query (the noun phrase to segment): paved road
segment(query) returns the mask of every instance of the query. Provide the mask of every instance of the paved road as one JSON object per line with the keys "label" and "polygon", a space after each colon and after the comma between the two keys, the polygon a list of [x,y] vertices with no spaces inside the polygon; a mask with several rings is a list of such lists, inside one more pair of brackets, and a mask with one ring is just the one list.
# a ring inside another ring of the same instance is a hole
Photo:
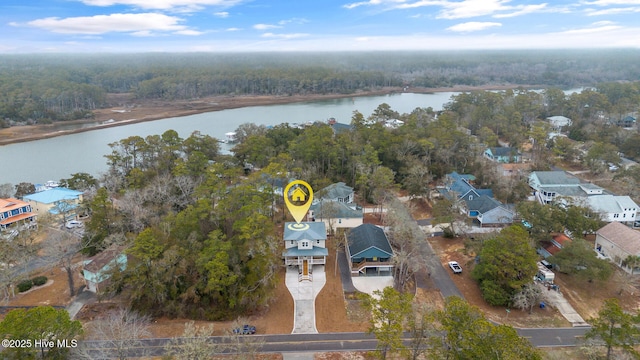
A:
{"label": "paved road", "polygon": [[[276,335],[255,335],[250,338],[265,342],[259,352],[270,353],[299,353],[345,351],[368,351],[376,349],[377,341],[373,335],[362,333],[327,333],[325,334],[298,334]],[[581,338],[589,328],[550,328],[548,329],[517,329],[520,335],[530,340],[535,347],[557,347],[576,346]],[[160,356],[166,353],[165,346],[173,339],[163,338],[141,340],[138,346],[129,350],[128,356],[132,357],[143,356]],[[82,341],[82,346],[102,352],[113,345],[110,341]],[[217,343],[224,342],[224,337],[210,337],[211,341]]]}
{"label": "paved road", "polygon": [[424,264],[416,275],[416,282],[418,287],[424,288],[428,288],[427,282],[425,278],[425,271],[428,278],[429,276],[437,289],[439,289],[443,297],[457,296],[464,299],[464,297],[455,284],[441,263],[439,258],[433,250],[429,242],[425,239],[420,246],[421,258],[424,262]]}

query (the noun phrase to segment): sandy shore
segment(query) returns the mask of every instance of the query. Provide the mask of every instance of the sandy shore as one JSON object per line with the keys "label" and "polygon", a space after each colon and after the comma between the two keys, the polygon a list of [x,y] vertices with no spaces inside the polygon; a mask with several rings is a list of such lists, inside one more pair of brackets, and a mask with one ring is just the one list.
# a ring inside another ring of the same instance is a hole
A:
{"label": "sandy shore", "polygon": [[[271,105],[354,97],[382,95],[403,92],[418,93],[457,92],[479,90],[500,90],[518,88],[519,86],[512,85],[508,86],[457,87],[447,88],[386,88],[375,91],[360,92],[352,94],[308,95],[278,96],[223,96],[184,101],[175,101],[171,102],[155,100],[140,101],[127,94],[110,94],[108,100],[110,107],[94,111],[94,119],[62,122],[46,125],[16,126],[0,130],[0,145],[43,139],[115,126],[121,126],[136,123],[222,110],[253,106]],[[70,124],[77,125],[92,125],[83,128],[70,130],[66,129]]]}

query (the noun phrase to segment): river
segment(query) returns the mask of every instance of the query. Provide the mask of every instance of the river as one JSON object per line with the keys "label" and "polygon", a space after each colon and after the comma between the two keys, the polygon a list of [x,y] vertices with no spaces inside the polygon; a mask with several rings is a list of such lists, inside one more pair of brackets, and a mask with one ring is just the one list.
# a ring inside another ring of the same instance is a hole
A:
{"label": "river", "polygon": [[[220,139],[224,139],[224,133],[236,130],[242,123],[253,123],[266,126],[284,123],[304,123],[310,121],[325,121],[332,117],[342,123],[350,123],[354,111],[360,111],[366,118],[382,103],[388,103],[392,110],[402,113],[409,113],[419,107],[440,110],[458,92],[441,92],[428,94],[403,93],[377,96],[358,97],[276,105],[248,107],[211,112],[113,127],[39,140],[0,146],[0,159],[3,165],[0,171],[0,184],[27,182],[37,184],[50,180],[69,178],[71,174],[85,172],[97,177],[107,170],[105,155],[110,153],[109,144],[134,135],[145,137],[149,135],[161,134],[170,129],[177,131],[180,136],[185,138],[195,131]],[[580,92],[582,88],[565,90],[568,95],[574,92]]]}
{"label": "river", "polygon": [[73,173],[84,172],[97,176],[106,171],[107,165],[104,156],[110,152],[109,144],[134,135],[145,137],[149,135],[161,134],[170,129],[177,131],[181,137],[187,138],[194,130],[223,140],[225,133],[233,131],[244,123],[252,123],[269,126],[284,123],[304,123],[310,121],[325,121],[332,117],[343,123],[350,123],[354,111],[360,111],[366,118],[382,103],[387,103],[394,110],[400,113],[409,113],[418,107],[431,107],[435,110],[439,110],[457,93],[451,92],[442,93],[422,94],[406,93],[376,96],[347,98],[279,105],[259,106],[225,110],[126,125],[61,136],[52,138],[0,146],[0,157],[3,165],[0,174],[0,184],[7,183],[16,184],[21,182],[42,183],[48,180],[57,180],[70,177]]}

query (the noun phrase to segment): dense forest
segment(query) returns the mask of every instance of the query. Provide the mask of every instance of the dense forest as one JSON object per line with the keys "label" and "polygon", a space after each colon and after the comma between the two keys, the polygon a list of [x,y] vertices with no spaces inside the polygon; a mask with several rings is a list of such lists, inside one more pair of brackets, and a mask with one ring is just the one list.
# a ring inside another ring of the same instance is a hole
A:
{"label": "dense forest", "polygon": [[637,61],[639,50],[575,51],[549,51],[401,52],[305,53],[168,54],[32,55],[4,55],[0,57],[0,125],[5,127],[15,123],[37,124],[76,119],[91,118],[93,110],[107,106],[106,97],[107,93],[132,93],[139,99],[175,100],[234,94],[275,95],[349,93],[392,86],[435,87],[495,85],[530,85],[566,88],[580,86],[592,86],[597,83],[640,79],[640,65]]}

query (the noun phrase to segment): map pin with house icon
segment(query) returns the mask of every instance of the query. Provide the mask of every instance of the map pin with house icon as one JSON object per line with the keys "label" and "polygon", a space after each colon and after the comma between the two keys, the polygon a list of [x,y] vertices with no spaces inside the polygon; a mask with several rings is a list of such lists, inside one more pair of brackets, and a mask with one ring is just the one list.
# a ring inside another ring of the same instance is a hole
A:
{"label": "map pin with house icon", "polygon": [[313,191],[311,187],[307,182],[300,180],[291,181],[285,188],[284,193],[284,200],[287,207],[297,224],[300,224],[308,212],[313,200]]}

